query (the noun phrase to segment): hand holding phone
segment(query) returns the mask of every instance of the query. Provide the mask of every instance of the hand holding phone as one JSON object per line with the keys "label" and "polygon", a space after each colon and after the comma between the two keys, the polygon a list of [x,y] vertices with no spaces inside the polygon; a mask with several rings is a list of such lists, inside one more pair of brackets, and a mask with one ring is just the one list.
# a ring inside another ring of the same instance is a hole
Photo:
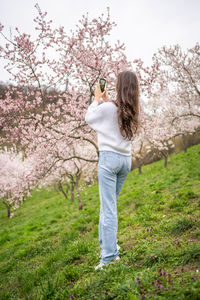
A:
{"label": "hand holding phone", "polygon": [[106,81],[106,79],[102,78],[101,77],[99,81],[101,92],[103,93],[105,89]]}
{"label": "hand holding phone", "polygon": [[103,100],[107,102],[110,101],[107,90],[104,90],[103,94],[102,95]]}

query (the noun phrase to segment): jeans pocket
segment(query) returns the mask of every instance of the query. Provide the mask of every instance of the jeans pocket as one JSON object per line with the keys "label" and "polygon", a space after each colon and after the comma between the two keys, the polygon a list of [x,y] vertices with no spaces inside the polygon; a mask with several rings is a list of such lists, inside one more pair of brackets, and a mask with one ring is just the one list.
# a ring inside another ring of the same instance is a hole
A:
{"label": "jeans pocket", "polygon": [[105,153],[103,157],[103,159],[102,163],[105,168],[115,172],[120,168],[120,161],[119,157],[118,157],[114,155],[109,153]]}

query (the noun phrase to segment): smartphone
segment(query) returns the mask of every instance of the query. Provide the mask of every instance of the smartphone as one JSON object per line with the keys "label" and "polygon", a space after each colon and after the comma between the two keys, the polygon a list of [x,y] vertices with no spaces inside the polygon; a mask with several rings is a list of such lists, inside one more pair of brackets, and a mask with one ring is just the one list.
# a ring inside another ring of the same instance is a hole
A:
{"label": "smartphone", "polygon": [[103,92],[105,88],[106,83],[106,79],[102,78],[99,79],[101,80],[99,80],[101,92]]}

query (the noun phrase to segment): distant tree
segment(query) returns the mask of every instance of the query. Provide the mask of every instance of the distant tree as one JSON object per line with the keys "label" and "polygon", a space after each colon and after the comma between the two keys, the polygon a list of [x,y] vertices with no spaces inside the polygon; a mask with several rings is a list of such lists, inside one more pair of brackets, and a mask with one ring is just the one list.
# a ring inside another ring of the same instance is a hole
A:
{"label": "distant tree", "polygon": [[151,67],[144,67],[144,63],[141,59],[133,61],[136,66],[136,70],[140,79],[141,88],[146,98],[145,109],[142,126],[145,133],[144,136],[152,147],[161,154],[164,159],[164,166],[167,166],[167,158],[173,147],[173,138],[177,136],[183,136],[195,133],[200,124],[200,58],[200,50],[198,42],[194,47],[189,49],[184,53],[180,46],[176,45],[169,47],[164,46],[157,51],[152,57],[153,63]]}

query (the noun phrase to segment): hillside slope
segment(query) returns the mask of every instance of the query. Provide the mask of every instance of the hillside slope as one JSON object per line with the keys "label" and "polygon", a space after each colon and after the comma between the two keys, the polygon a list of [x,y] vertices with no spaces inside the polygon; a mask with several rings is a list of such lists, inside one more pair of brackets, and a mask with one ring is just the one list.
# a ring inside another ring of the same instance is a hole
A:
{"label": "hillside slope", "polygon": [[148,299],[200,299],[200,169],[200,144],[189,148],[187,153],[182,152],[170,156],[167,168],[163,168],[163,160],[143,167],[143,174],[139,175],[137,169],[130,172],[125,182],[118,199],[118,243],[121,247],[120,252],[121,261],[115,264],[111,264],[104,270],[94,271],[94,265],[98,264],[100,249],[98,243],[99,200],[98,183],[81,192],[84,207],[82,211],[78,210],[77,198],[74,204],[53,190],[33,191],[33,197],[25,201],[24,205],[16,211],[14,218],[8,220],[3,204],[0,205],[0,299]]}

